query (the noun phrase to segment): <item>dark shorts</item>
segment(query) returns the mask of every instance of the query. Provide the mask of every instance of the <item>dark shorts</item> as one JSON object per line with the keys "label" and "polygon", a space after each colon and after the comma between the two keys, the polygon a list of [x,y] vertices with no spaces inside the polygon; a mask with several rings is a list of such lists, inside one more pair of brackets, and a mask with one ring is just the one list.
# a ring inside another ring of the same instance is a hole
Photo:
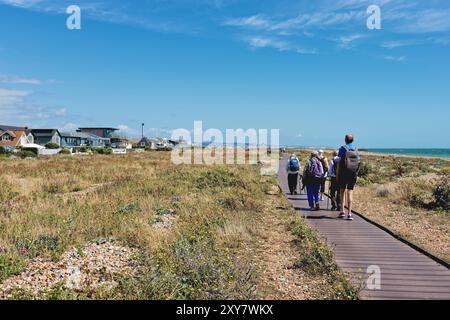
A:
{"label": "dark shorts", "polygon": [[320,192],[322,193],[326,192],[325,191],[326,178],[322,178],[320,184]]}
{"label": "dark shorts", "polygon": [[356,184],[357,180],[357,175],[353,173],[349,172],[344,172],[340,178],[339,185],[340,189],[342,189],[353,190]]}

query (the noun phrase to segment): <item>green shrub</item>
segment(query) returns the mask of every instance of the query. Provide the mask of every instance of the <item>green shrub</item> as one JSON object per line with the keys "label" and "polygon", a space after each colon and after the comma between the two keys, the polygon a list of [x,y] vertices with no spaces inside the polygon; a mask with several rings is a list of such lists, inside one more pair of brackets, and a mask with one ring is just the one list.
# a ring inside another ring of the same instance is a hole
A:
{"label": "green shrub", "polygon": [[23,269],[23,264],[17,261],[14,261],[3,254],[0,254],[0,283],[6,279],[12,276],[20,274],[20,273]]}
{"label": "green shrub", "polygon": [[234,187],[245,188],[245,185],[241,179],[233,172],[228,170],[222,169],[218,169],[214,170],[208,171],[203,171],[199,173],[196,183],[197,188],[201,189],[210,188],[217,188]]}
{"label": "green shrub", "polygon": [[58,144],[51,142],[48,143],[44,146],[48,149],[58,149],[61,147]]}
{"label": "green shrub", "polygon": [[105,148],[101,148],[93,149],[99,154],[109,155],[113,153],[112,148],[106,147]]}
{"label": "green shrub", "polygon": [[365,178],[367,178],[371,172],[372,170],[371,166],[366,162],[361,162],[361,164],[358,173],[358,177]]}
{"label": "green shrub", "polygon": [[43,187],[43,191],[47,193],[54,194],[63,192],[63,189],[61,185],[56,183],[48,183],[50,184],[45,184]]}
{"label": "green shrub", "polygon": [[23,150],[20,151],[14,154],[17,156],[24,159],[25,158],[33,158],[37,157],[37,153],[33,151],[23,149]]}
{"label": "green shrub", "polygon": [[0,189],[0,203],[3,202],[14,199],[16,197],[20,194],[19,193],[15,191],[13,191],[13,188],[14,186],[10,184],[3,180],[0,180],[0,185],[2,186]]}
{"label": "green shrub", "polygon": [[433,202],[434,208],[438,208],[443,210],[448,211],[450,210],[450,176],[445,176],[435,187],[433,191],[434,204]]}
{"label": "green shrub", "polygon": [[405,175],[407,173],[408,169],[407,165],[399,160],[394,159],[393,166],[394,175],[401,177]]}
{"label": "green shrub", "polygon": [[66,148],[62,149],[59,153],[59,154],[63,154],[66,155],[71,154],[71,153],[70,149],[67,149]]}
{"label": "green shrub", "polygon": [[55,251],[59,249],[60,241],[58,237],[57,236],[45,235],[40,235],[37,240],[36,243],[37,247],[42,250],[43,249],[50,251]]}
{"label": "green shrub", "polygon": [[131,204],[124,205],[118,208],[115,213],[118,214],[127,214],[135,212],[141,211],[141,209],[138,203],[129,203]]}

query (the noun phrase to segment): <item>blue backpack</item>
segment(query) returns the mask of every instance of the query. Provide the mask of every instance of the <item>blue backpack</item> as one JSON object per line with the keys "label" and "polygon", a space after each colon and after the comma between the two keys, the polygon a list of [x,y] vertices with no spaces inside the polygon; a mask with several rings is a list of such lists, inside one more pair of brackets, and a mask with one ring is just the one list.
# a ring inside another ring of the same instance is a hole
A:
{"label": "blue backpack", "polygon": [[298,159],[294,158],[290,160],[290,171],[294,172],[299,171],[300,167],[300,165]]}

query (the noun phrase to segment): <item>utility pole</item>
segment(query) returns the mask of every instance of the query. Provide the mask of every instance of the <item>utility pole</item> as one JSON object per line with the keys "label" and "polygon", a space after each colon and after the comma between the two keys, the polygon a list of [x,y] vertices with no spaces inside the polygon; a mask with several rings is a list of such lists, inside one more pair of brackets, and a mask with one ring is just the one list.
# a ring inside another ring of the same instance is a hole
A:
{"label": "utility pole", "polygon": [[142,123],[142,140],[144,137],[144,125],[146,124]]}

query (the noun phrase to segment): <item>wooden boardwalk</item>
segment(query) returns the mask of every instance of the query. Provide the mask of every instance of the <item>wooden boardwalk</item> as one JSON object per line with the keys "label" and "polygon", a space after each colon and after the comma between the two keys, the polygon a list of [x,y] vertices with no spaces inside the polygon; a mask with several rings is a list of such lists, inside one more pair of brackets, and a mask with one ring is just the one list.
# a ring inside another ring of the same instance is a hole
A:
{"label": "wooden boardwalk", "polygon": [[[279,183],[281,188],[297,211],[306,218],[309,224],[319,231],[329,245],[334,248],[336,262],[342,270],[352,273],[355,280],[362,284],[361,299],[450,299],[450,270],[395,238],[383,230],[355,215],[353,221],[338,219],[338,212],[326,211],[327,201],[321,203],[322,211],[310,211],[305,193],[294,196],[289,195],[286,171],[286,157],[280,162]],[[370,289],[366,284],[369,278],[368,267],[377,266],[380,271],[380,287],[374,286]]]}

